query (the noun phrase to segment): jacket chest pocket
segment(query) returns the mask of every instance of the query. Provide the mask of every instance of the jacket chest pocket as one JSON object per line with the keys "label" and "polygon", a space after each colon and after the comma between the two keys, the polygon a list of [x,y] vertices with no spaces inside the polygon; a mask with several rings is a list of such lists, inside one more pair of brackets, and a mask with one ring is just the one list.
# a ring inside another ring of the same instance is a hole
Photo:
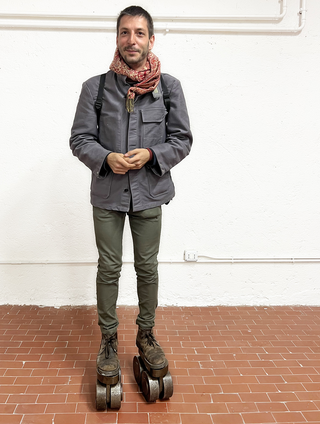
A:
{"label": "jacket chest pocket", "polygon": [[167,113],[166,109],[161,108],[157,109],[156,107],[151,109],[141,110],[142,122],[143,147],[151,146],[165,140],[166,125],[165,121],[165,117]]}

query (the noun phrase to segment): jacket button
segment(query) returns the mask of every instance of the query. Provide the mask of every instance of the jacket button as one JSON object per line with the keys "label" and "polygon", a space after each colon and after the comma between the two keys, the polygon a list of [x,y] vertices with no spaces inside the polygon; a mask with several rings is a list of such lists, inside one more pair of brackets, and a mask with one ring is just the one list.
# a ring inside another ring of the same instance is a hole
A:
{"label": "jacket button", "polygon": [[124,191],[126,194],[129,190],[128,189],[124,189]]}

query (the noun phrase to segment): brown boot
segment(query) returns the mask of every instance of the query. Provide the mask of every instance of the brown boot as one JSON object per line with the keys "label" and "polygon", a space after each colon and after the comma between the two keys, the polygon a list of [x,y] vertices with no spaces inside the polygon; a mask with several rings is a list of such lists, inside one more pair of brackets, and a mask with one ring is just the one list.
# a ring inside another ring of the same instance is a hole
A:
{"label": "brown boot", "polygon": [[100,349],[98,353],[96,364],[98,374],[103,375],[101,376],[111,377],[115,376],[119,373],[120,369],[120,365],[117,354],[118,341],[117,337],[117,333],[110,336],[105,334],[102,334]]}
{"label": "brown boot", "polygon": [[148,329],[143,329],[139,328],[136,340],[136,345],[140,351],[140,355],[142,356],[143,360],[147,362],[151,369],[158,370],[162,369],[168,366],[168,362],[162,349],[157,341],[154,336],[152,328]]}

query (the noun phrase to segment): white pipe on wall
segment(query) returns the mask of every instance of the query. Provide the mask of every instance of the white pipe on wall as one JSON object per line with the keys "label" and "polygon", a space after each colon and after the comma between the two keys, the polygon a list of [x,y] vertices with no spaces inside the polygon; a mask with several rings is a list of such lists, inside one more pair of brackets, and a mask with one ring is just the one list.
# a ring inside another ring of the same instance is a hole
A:
{"label": "white pipe on wall", "polygon": [[[287,0],[280,0],[282,12],[280,14],[268,15],[207,15],[161,16],[157,16],[153,17],[154,22],[163,21],[281,21],[286,14],[287,10]],[[0,19],[18,19],[26,20],[24,19],[35,20],[58,20],[93,21],[109,21],[116,22],[117,16],[82,15],[44,14],[20,13],[0,13]]]}
{"label": "white pipe on wall", "polygon": [[232,258],[234,257],[228,258],[216,258],[208,256],[203,255],[199,255],[198,258],[206,258],[206,260],[201,260],[197,262],[204,263],[260,263],[320,263],[320,258],[305,258],[301,257],[297,258],[291,257],[293,258]]}
{"label": "white pipe on wall", "polygon": [[283,28],[272,26],[274,27],[247,27],[243,26],[235,27],[227,26],[213,27],[207,26],[191,27],[185,28],[181,26],[172,27],[168,24],[166,24],[166,27],[160,29],[164,29],[167,33],[171,31],[172,32],[203,32],[242,33],[276,33],[293,34],[301,32],[305,25],[306,21],[306,0],[300,0],[300,8],[298,13],[299,17],[299,26],[294,28]]}
{"label": "white pipe on wall", "polygon": [[[210,32],[263,33],[297,33],[301,31],[305,25],[306,17],[306,0],[301,0],[301,6],[299,11],[300,19],[300,24],[297,28],[263,27],[255,28],[242,26],[236,27],[225,26],[215,27],[206,24],[213,22],[220,21],[239,21],[246,22],[280,21],[285,15],[287,11],[287,5],[286,0],[282,0],[282,12],[278,15],[250,15],[200,16],[180,16],[154,17],[156,32]],[[116,16],[59,15],[41,14],[26,14],[0,13],[0,28],[15,29],[42,29],[84,31],[114,31]],[[192,22],[198,24],[202,21],[202,25],[196,25],[192,26]],[[180,25],[181,22],[188,23],[188,25]],[[100,24],[103,20],[103,25]]]}
{"label": "white pipe on wall", "polygon": [[[160,259],[158,263],[187,263],[191,264],[200,263],[267,263],[320,263],[320,258],[293,257],[289,258],[275,258],[277,257],[269,258],[238,258],[234,257],[226,258],[216,258],[205,255],[198,255],[199,261],[190,262],[182,260]],[[0,265],[59,265],[71,265],[84,266],[97,265],[97,261],[61,261],[0,261]],[[133,263],[133,260],[125,259],[122,263]]]}

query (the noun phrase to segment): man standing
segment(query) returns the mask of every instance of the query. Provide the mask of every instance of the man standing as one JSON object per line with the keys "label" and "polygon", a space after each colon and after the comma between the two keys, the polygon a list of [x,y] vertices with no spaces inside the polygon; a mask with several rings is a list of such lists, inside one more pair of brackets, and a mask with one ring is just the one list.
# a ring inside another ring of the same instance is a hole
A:
{"label": "man standing", "polygon": [[[182,88],[178,80],[167,74],[161,76],[159,59],[151,52],[155,41],[152,18],[147,11],[137,6],[131,6],[121,12],[117,21],[116,51],[104,84],[103,101],[99,126],[94,104],[98,94],[99,76],[89,79],[83,85],[71,133],[70,144],[72,151],[92,172],[91,194],[96,242],[99,254],[97,278],[97,306],[102,338],[97,360],[97,373],[109,378],[119,374],[120,368],[117,352],[117,328],[119,323],[116,312],[119,279],[122,263],[122,239],[125,218],[128,214],[134,248],[134,264],[137,277],[137,288],[139,303],[139,312],[136,322],[139,328],[136,343],[144,360],[154,369],[159,370],[169,366],[164,353],[154,336],[155,312],[158,301],[158,266],[157,257],[159,248],[161,224],[161,205],[166,204],[174,197],[174,187],[169,170],[189,154],[192,142],[189,120]],[[170,107],[166,108],[163,99],[164,84],[170,94]]]}

